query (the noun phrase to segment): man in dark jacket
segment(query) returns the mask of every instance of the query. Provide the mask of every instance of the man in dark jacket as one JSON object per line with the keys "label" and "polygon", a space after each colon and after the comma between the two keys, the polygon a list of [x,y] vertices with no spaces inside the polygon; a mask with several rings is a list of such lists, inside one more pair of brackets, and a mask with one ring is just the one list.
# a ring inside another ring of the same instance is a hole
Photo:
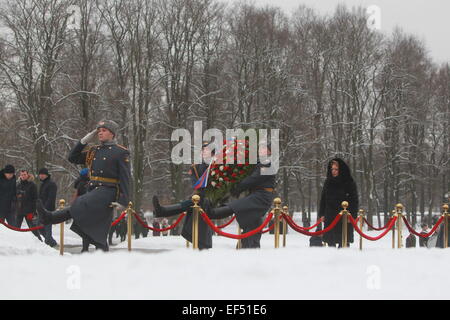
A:
{"label": "man in dark jacket", "polygon": [[[47,168],[43,168],[39,170],[39,178],[41,182],[39,193],[39,198],[42,202],[43,205],[46,210],[53,211],[55,210],[56,197],[57,191],[57,186],[55,182],[51,180],[51,176],[49,173]],[[41,232],[45,239],[45,243],[51,247],[57,246],[57,243],[52,236],[52,225],[45,225]]]}
{"label": "man in dark jacket", "polygon": [[[29,174],[27,170],[21,170],[19,182],[16,187],[16,214],[17,222],[16,227],[21,228],[24,217],[26,221],[29,228],[37,226],[33,223],[36,210],[36,202],[38,197],[37,188],[33,181],[33,177]],[[42,241],[39,232],[35,230],[33,233],[40,241]]]}
{"label": "man in dark jacket", "polygon": [[[41,220],[45,224],[56,224],[74,218],[71,230],[88,239],[96,248],[105,251],[109,250],[107,239],[113,215],[113,207],[120,207],[124,208],[128,205],[130,197],[130,182],[131,178],[130,165],[130,155],[128,149],[116,143],[115,138],[120,127],[113,121],[105,120],[98,123],[97,128],[82,138],[72,150],[69,156],[69,161],[75,164],[86,165],[90,170],[89,191],[76,199],[70,207],[53,213],[45,209],[39,201],[37,207]],[[97,136],[101,144],[86,148],[87,144]]]}
{"label": "man in dark jacket", "polygon": [[[193,204],[192,200],[187,200],[175,205],[161,206],[157,197],[153,196],[154,216],[157,217],[168,217],[179,214],[183,212],[187,212],[187,216],[185,218],[181,234],[186,240],[192,242],[192,236],[193,210],[192,208]],[[209,147],[210,143],[204,142],[202,146],[202,153],[203,163],[192,165],[189,174],[191,179],[191,183],[193,187],[208,168],[210,164],[205,161],[212,155]],[[212,248],[212,231],[202,219],[199,219],[199,249],[208,249]],[[194,194],[200,195],[200,201],[199,206],[203,208],[207,213],[209,210],[209,205],[208,201],[205,201],[205,188],[201,188],[197,190],[194,190]],[[161,224],[161,229],[164,228]]]}
{"label": "man in dark jacket", "polygon": [[10,225],[15,227],[16,223],[14,208],[14,203],[16,199],[16,183],[15,168],[11,165],[6,165],[5,168],[0,171],[0,219],[7,220],[5,221]]}
{"label": "man in dark jacket", "polygon": [[[335,158],[328,163],[327,172],[327,178],[325,181],[321,196],[318,218],[324,217],[325,227],[326,228],[332,223],[335,218],[343,209],[341,205],[343,201],[349,202],[349,206],[348,210],[354,219],[358,218],[357,217],[359,205],[358,194],[356,184],[353,179],[349,168],[345,162],[339,158]],[[323,241],[327,243],[330,247],[338,245],[342,247],[342,223],[338,223],[334,228],[323,236]],[[348,243],[353,243],[353,227],[350,223],[348,226]]]}
{"label": "man in dark jacket", "polygon": [[408,237],[406,239],[405,244],[406,248],[415,248],[416,246],[416,238],[411,232]]}

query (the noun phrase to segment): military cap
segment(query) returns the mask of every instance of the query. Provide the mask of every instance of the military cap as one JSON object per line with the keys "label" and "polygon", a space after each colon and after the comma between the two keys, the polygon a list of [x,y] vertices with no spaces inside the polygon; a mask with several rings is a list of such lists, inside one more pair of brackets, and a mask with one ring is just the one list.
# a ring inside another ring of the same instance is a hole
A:
{"label": "military cap", "polygon": [[97,125],[97,129],[103,128],[107,129],[113,133],[115,135],[116,135],[119,128],[118,124],[115,122],[111,120],[100,120]]}

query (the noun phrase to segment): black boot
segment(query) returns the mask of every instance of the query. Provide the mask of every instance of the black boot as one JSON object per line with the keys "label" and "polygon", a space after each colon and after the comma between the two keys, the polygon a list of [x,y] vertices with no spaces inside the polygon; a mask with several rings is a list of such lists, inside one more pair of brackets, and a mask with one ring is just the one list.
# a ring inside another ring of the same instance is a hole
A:
{"label": "black boot", "polygon": [[89,247],[90,243],[88,239],[84,237],[82,239],[82,248],[81,252],[83,253],[84,252],[89,252]]}
{"label": "black boot", "polygon": [[165,206],[161,206],[157,197],[155,196],[153,197],[154,215],[156,217],[168,217],[176,215],[181,213],[185,211],[189,208],[190,200],[182,202],[178,204]]}
{"label": "black boot", "polygon": [[42,203],[40,199],[39,201],[38,199],[36,208],[40,222],[45,225],[54,224],[58,224],[68,220],[71,219],[70,211],[70,207],[57,211],[53,212],[49,211],[44,208]]}
{"label": "black boot", "polygon": [[234,211],[228,206],[222,206],[224,207],[215,208],[211,210],[212,211],[208,213],[210,218],[213,219],[224,219],[224,218],[232,216],[234,213]]}

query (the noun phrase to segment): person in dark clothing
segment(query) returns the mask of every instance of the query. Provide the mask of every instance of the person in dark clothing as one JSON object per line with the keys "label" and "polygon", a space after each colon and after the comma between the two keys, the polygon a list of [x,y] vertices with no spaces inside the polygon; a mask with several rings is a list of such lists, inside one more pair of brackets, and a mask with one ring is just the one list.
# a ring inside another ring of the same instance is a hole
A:
{"label": "person in dark clothing", "polygon": [[[237,199],[230,202],[224,206],[217,208],[211,210],[211,216],[223,218],[231,215],[234,213],[243,233],[249,232],[261,226],[263,218],[272,206],[275,195],[276,176],[269,171],[271,166],[270,161],[264,159],[272,154],[270,146],[264,141],[259,144],[259,154],[260,160],[256,165],[251,174],[233,188],[231,195]],[[260,248],[261,232],[252,236],[241,240],[241,249],[252,248]],[[249,192],[244,198],[238,198],[242,192]]]}
{"label": "person in dark clothing", "polygon": [[[86,237],[96,248],[105,251],[109,250],[107,239],[113,215],[113,207],[125,208],[129,202],[131,192],[130,187],[131,174],[130,169],[130,153],[126,148],[117,144],[115,140],[119,127],[114,121],[105,120],[98,123],[97,128],[88,134],[78,142],[69,155],[69,161],[75,164],[86,165],[90,170],[89,191],[76,199],[71,206],[56,212],[50,212],[43,207],[42,203],[38,202],[37,210],[41,220],[45,224],[57,224],[72,218],[74,222],[70,229],[82,237]],[[95,138],[97,136],[101,144],[86,148],[87,144]]]}
{"label": "person in dark clothing", "polygon": [[[335,218],[343,209],[341,205],[343,201],[349,202],[349,206],[348,210],[352,217],[356,219],[357,217],[359,205],[358,193],[356,184],[353,179],[349,168],[343,160],[339,158],[336,158],[329,161],[327,169],[327,176],[322,190],[318,218],[324,217],[325,227],[326,228],[332,223]],[[342,248],[342,222],[340,222],[330,231],[323,236],[323,241],[327,243],[329,247],[338,245]],[[348,244],[353,243],[354,238],[353,233],[353,227],[350,223],[348,226]]]}
{"label": "person in dark clothing", "polygon": [[[309,241],[310,243],[310,247],[323,247],[323,235],[319,235],[321,236],[311,236]],[[315,231],[316,232],[322,231],[322,223],[320,223],[317,227]]]}
{"label": "person in dark clothing", "polygon": [[[41,184],[39,191],[39,199],[42,201],[44,208],[50,211],[54,211],[55,209],[56,198],[57,190],[57,186],[55,182],[51,180],[51,176],[49,173],[47,168],[43,168],[39,170],[39,177]],[[52,247],[56,246],[58,244],[52,236],[52,225],[47,225],[41,230],[41,234],[44,236],[46,244]]]}
{"label": "person in dark clothing", "polygon": [[[445,233],[444,235],[445,229],[445,225],[443,222],[438,228],[436,231],[437,235],[436,247],[439,248],[444,248],[445,238]],[[447,245],[447,247],[450,247],[450,237],[449,237]],[[449,228],[450,230],[450,227]]]}
{"label": "person in dark clothing", "polygon": [[[37,227],[34,223],[34,218],[36,210],[36,202],[38,198],[37,188],[33,180],[34,180],[33,176],[29,174],[27,170],[21,170],[20,175],[19,182],[16,187],[16,216],[17,220],[16,227],[21,228],[24,219],[24,217],[29,228]],[[39,232],[35,230],[31,232],[42,242]]]}
{"label": "person in dark clothing", "polygon": [[[262,223],[263,217],[271,207],[274,197],[275,175],[267,174],[267,169],[271,166],[270,162],[265,161],[265,163],[258,162],[251,174],[243,180],[232,190],[231,195],[238,198],[242,192],[247,191],[250,193],[246,197],[232,201],[222,207],[212,208],[209,201],[202,202],[201,206],[211,219],[222,219],[231,216],[235,214],[238,222],[244,233],[251,231],[259,227]],[[174,206],[161,207],[154,197],[155,216],[160,216],[162,213],[170,211],[171,215],[182,212],[194,204],[190,199]],[[242,248],[259,248],[260,244],[261,232],[241,241]],[[260,157],[267,157],[270,153],[270,147],[264,143],[260,143],[259,152]],[[212,238],[212,231],[209,229],[211,233],[207,236]]]}
{"label": "person in dark clothing", "polygon": [[10,165],[6,165],[5,168],[0,171],[0,219],[6,221],[9,225],[14,226],[16,225],[16,216],[14,210],[14,206],[16,199],[16,181],[15,170],[14,166]]}
{"label": "person in dark clothing", "polygon": [[[419,240],[419,247],[427,247],[428,238],[424,238],[420,237]],[[428,233],[428,225],[424,223],[421,225],[422,231],[421,229],[421,234],[424,235]]]}
{"label": "person in dark clothing", "polygon": [[[157,217],[170,217],[185,212],[187,213],[184,222],[181,234],[186,240],[192,242],[193,204],[192,200],[187,200],[175,205],[161,206],[157,197],[153,196],[154,216]],[[193,164],[189,172],[191,181],[193,187],[208,168],[209,164],[205,162],[212,154],[209,148],[210,143],[206,142],[202,144],[202,154],[204,161],[200,164]],[[212,231],[202,219],[199,219],[199,249],[208,249],[212,248]],[[209,203],[205,198],[205,188],[201,188],[197,190],[194,190],[194,194],[198,194],[201,198],[199,205],[201,207],[208,213]],[[165,227],[161,225],[160,229]]]}
{"label": "person in dark clothing", "polygon": [[83,168],[79,173],[79,177],[75,180],[74,185],[75,193],[74,197],[73,201],[74,200],[78,197],[83,195],[88,192],[89,182],[89,169],[87,168]]}
{"label": "person in dark clothing", "polygon": [[[155,229],[161,229],[160,224],[158,221],[158,219],[154,218],[153,220],[152,227]],[[154,237],[157,236],[159,237],[160,236],[160,232],[157,230],[153,230],[153,235]]]}
{"label": "person in dark clothing", "polygon": [[416,246],[416,238],[411,232],[408,237],[406,239],[405,244],[406,248],[415,248]]}

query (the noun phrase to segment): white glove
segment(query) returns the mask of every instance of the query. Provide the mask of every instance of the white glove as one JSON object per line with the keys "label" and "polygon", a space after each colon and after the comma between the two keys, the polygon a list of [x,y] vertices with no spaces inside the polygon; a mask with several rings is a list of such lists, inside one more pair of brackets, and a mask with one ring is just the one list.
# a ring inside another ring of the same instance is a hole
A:
{"label": "white glove", "polygon": [[87,144],[93,140],[94,140],[97,134],[97,129],[95,129],[80,140],[83,145]]}
{"label": "white glove", "polygon": [[124,211],[125,209],[125,207],[119,203],[117,202],[111,202],[111,205],[110,206],[114,208],[117,208],[119,212],[120,211]]}

